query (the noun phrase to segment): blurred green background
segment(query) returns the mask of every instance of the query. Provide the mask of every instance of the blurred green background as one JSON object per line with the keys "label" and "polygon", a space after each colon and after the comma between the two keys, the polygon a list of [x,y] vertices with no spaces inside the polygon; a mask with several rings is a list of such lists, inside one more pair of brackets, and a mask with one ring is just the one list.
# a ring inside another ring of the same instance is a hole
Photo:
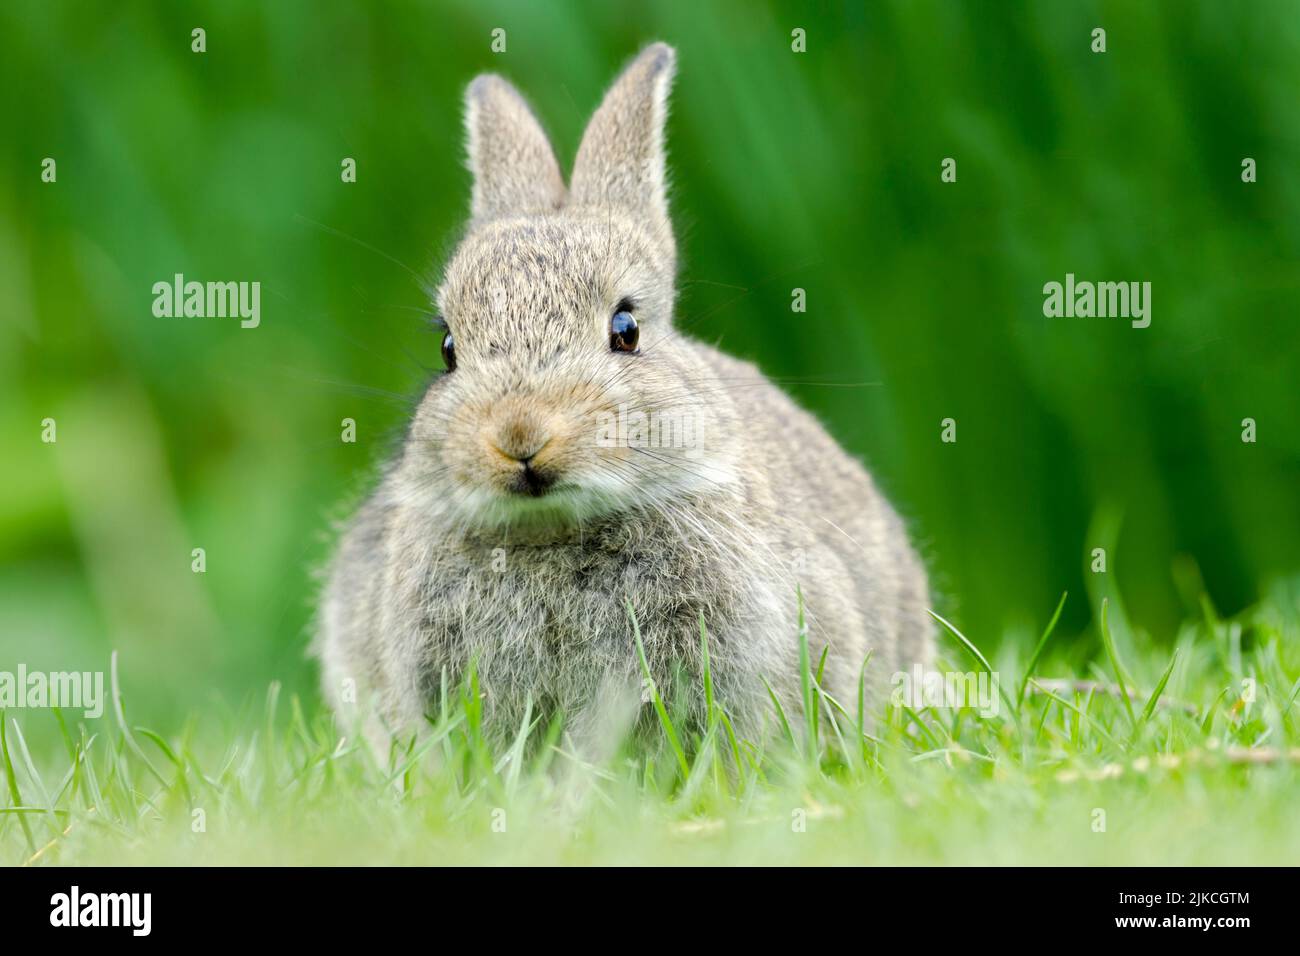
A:
{"label": "blurred green background", "polygon": [[[1042,625],[1063,589],[1072,591],[1062,630],[1091,647],[1091,597],[1122,595],[1128,617],[1159,642],[1195,607],[1200,580],[1221,612],[1239,611],[1300,566],[1300,332],[1300,8],[1294,3],[1150,2],[628,3],[75,2],[7,0],[0,7],[0,448],[0,668],[101,669],[116,647],[136,713],[171,714],[261,691],[271,678],[312,694],[316,676],[304,657],[317,569],[328,554],[331,524],[364,489],[438,357],[438,340],[423,327],[420,275],[434,277],[462,226],[470,185],[462,164],[461,90],[479,70],[501,71],[533,101],[567,169],[586,119],[622,62],[646,42],[663,38],[680,50],[669,137],[682,268],[681,316],[696,334],[762,364],[868,463],[915,529],[944,608],[981,644],[1017,639]],[[1082,279],[1151,281],[1152,327],[1142,331],[1118,319],[1044,319],[1041,288],[1070,272]],[[260,280],[262,327],[243,331],[234,319],[155,319],[151,286],[180,272],[195,280]],[[1110,548],[1108,575],[1086,573],[1090,548]],[[339,442],[342,418],[357,419],[358,443]],[[940,183],[942,158],[957,159],[958,182]],[[40,182],[42,158],[57,159],[57,184]],[[1242,157],[1258,161],[1258,183],[1241,182]],[[357,159],[358,182],[340,182],[342,158]],[[939,442],[943,418],[957,420],[957,444]],[[807,289],[808,312],[790,312],[793,287]],[[191,28],[207,30],[207,53],[191,53]],[[1258,420],[1258,443],[1240,441],[1244,417]],[[1107,53],[1089,50],[1095,26],[1107,29]],[[206,549],[207,573],[190,572],[193,547]],[[41,443],[43,418],[57,419],[57,443]],[[807,53],[791,53],[793,28],[807,30]],[[489,49],[496,27],[506,29],[506,53]]]}

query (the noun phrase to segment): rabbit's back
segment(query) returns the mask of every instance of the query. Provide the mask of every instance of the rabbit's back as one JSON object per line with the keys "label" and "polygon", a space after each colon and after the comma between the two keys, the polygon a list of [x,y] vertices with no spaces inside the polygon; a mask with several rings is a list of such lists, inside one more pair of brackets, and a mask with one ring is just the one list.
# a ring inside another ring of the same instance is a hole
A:
{"label": "rabbit's back", "polygon": [[840,671],[837,684],[855,686],[858,668],[869,651],[871,684],[881,689],[893,673],[932,660],[933,627],[927,612],[929,597],[926,572],[909,540],[905,525],[861,463],[846,453],[819,422],[751,364],[699,343],[694,346],[720,383],[717,389],[735,408],[742,430],[746,470],[745,493],[755,501],[755,511],[770,514],[769,542],[774,556],[803,593],[811,645],[829,642],[828,669]]}

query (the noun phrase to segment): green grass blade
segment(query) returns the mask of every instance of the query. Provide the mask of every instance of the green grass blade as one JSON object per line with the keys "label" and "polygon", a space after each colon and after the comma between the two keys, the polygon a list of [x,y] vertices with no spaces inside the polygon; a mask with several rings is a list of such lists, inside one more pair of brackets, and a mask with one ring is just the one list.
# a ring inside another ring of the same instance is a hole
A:
{"label": "green grass blade", "polygon": [[630,599],[627,606],[633,629],[635,643],[644,678],[654,707],[679,767],[683,780],[690,778],[690,764],[650,671],[637,618]]}
{"label": "green grass blade", "polygon": [[136,731],[154,743],[177,769],[176,783],[181,788],[187,803],[191,802],[192,798],[187,779],[187,769],[183,761],[173,750],[161,736],[154,732],[144,728],[136,727]]}
{"label": "green grass blade", "polygon": [[763,677],[763,682],[768,692],[786,739],[797,751],[799,745],[790,723],[786,715],[784,708],[770,683]]}
{"label": "green grass blade", "polygon": [[1101,607],[1100,626],[1104,647],[1111,664],[1131,726],[1137,729],[1137,720],[1127,688],[1121,667],[1118,655],[1108,624],[1108,599],[1103,599]]}
{"label": "green grass blade", "polygon": [[702,612],[699,618],[699,625],[701,645],[701,654],[706,712],[711,727],[715,717],[715,703],[710,661],[708,635],[704,617]]}
{"label": "green grass blade", "polygon": [[167,781],[147,757],[134,737],[126,720],[118,673],[118,653],[115,649],[110,656],[110,666],[111,688],[115,718],[125,743],[163,787],[168,787]]}
{"label": "green grass blade", "polygon": [[1138,728],[1146,724],[1154,712],[1178,659],[1178,653],[1176,649],[1167,667],[1148,700],[1141,713],[1138,723]]}
{"label": "green grass blade", "polygon": [[1029,681],[1044,650],[1050,637],[1058,622],[1069,593],[1064,591],[1050,620],[1042,634],[1026,666],[1016,697],[1016,708],[1017,714],[1022,705]]}
{"label": "green grass blade", "polygon": [[[22,807],[24,802],[22,798],[9,748],[6,728],[8,721],[6,710],[0,709],[0,758],[2,756],[12,807]],[[35,853],[35,844],[32,832],[24,814],[17,814],[25,836],[29,853]]]}
{"label": "green grass blade", "polygon": [[954,625],[943,617],[932,610],[927,609],[927,613],[954,636],[968,652],[987,672],[992,673],[993,669],[989,662],[974,644]]}
{"label": "green grass blade", "polygon": [[532,718],[532,709],[533,705],[531,696],[525,701],[525,711],[515,738],[508,752],[508,760],[504,785],[506,797],[511,798],[515,795],[522,766],[524,762],[527,741],[533,729],[535,723]]}
{"label": "green grass blade", "polygon": [[[984,669],[989,674],[991,679],[996,677],[994,669],[972,641],[967,638],[956,626],[932,610],[927,609],[927,613],[954,636],[967,651]],[[1018,707],[1002,687],[1000,680],[996,680],[999,695],[1003,702],[1007,705],[1009,713],[1018,713]]]}
{"label": "green grass blade", "polygon": [[800,679],[805,726],[807,754],[809,760],[816,760],[819,752],[818,735],[818,714],[819,710],[814,691],[814,681],[811,666],[804,607],[801,590],[797,588],[798,602],[798,640]]}

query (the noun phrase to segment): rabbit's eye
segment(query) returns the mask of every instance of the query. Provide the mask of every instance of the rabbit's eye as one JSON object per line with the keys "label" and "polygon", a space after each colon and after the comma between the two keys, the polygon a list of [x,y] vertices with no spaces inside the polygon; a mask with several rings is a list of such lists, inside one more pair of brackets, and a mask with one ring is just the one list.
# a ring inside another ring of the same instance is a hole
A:
{"label": "rabbit's eye", "polygon": [[613,315],[610,325],[610,346],[612,351],[616,351],[633,353],[637,351],[637,345],[639,338],[639,332],[637,323],[631,312],[625,309],[621,309]]}
{"label": "rabbit's eye", "polygon": [[456,366],[456,361],[453,335],[449,331],[444,334],[441,346],[441,353],[446,367],[446,371],[450,372],[454,370]]}

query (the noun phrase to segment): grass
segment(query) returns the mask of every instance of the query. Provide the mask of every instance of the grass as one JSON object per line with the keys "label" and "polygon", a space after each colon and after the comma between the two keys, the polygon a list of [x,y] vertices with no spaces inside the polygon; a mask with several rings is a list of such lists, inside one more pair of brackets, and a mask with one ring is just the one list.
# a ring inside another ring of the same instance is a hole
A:
{"label": "grass", "polygon": [[[709,726],[692,735],[674,723],[675,707],[647,680],[646,696],[662,731],[659,749],[623,752],[602,767],[581,762],[559,726],[526,718],[511,745],[495,753],[484,740],[480,697],[472,676],[461,691],[449,688],[425,735],[396,746],[382,762],[356,741],[340,738],[330,718],[271,688],[264,699],[227,719],[200,713],[170,736],[131,724],[114,660],[110,716],[91,727],[57,711],[4,714],[0,746],[7,798],[0,810],[0,860],[10,864],[806,863],[1289,864],[1300,858],[1300,706],[1300,607],[1294,588],[1281,587],[1261,605],[1234,619],[1222,620],[1208,607],[1160,649],[1126,624],[1117,634],[1106,601],[1098,609],[1100,641],[1066,640],[1054,634],[1065,596],[1023,662],[1013,640],[991,662],[973,640],[943,618],[941,668],[956,671],[960,659],[999,678],[998,711],[882,706],[870,711],[861,684],[854,702],[828,695],[800,627],[801,714],[787,714],[774,699],[772,731],[764,743],[739,739],[706,671],[702,686]],[[52,721],[63,744],[37,756],[29,751],[23,721]]]}

